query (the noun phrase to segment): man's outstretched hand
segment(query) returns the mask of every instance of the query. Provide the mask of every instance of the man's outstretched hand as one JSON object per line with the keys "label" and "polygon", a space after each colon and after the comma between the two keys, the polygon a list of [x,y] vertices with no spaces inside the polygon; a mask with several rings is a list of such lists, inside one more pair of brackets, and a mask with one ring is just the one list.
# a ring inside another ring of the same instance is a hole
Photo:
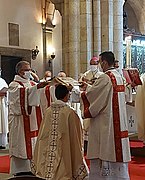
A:
{"label": "man's outstretched hand", "polygon": [[70,83],[69,85],[68,83],[67,88],[69,91],[72,91],[73,87]]}
{"label": "man's outstretched hand", "polygon": [[41,82],[37,84],[37,89],[44,88],[45,86],[49,85],[50,82],[48,81],[43,81],[45,82]]}

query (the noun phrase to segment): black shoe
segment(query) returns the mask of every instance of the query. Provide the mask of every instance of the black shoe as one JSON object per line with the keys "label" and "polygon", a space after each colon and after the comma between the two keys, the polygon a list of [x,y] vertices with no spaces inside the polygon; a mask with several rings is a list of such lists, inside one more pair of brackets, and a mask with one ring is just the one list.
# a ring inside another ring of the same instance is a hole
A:
{"label": "black shoe", "polygon": [[6,149],[6,147],[2,146],[0,146],[0,149]]}
{"label": "black shoe", "polygon": [[28,172],[20,172],[15,174],[14,176],[36,176],[30,171]]}

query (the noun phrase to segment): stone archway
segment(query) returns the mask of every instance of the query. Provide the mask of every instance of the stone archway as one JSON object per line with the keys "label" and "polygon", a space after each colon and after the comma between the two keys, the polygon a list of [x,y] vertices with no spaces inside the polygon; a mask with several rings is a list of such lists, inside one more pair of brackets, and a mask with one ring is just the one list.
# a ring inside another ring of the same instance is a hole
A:
{"label": "stone archway", "polygon": [[133,8],[132,7],[128,2],[129,1],[127,1],[124,6],[124,11],[126,12],[127,16],[127,28],[131,29],[129,30],[134,30],[136,32],[140,32],[139,27],[138,19],[137,18]]}
{"label": "stone archway", "polygon": [[[145,20],[144,22],[145,16],[145,11],[144,13],[145,9],[145,8],[144,4],[145,6],[145,1],[141,0],[127,0],[125,6],[128,6],[126,5],[130,6],[130,10],[131,8],[133,12],[132,14],[136,15],[134,16],[132,16],[131,21],[138,24],[138,31],[143,34],[145,34],[145,29],[144,24]],[[135,24],[134,28],[136,26]]]}

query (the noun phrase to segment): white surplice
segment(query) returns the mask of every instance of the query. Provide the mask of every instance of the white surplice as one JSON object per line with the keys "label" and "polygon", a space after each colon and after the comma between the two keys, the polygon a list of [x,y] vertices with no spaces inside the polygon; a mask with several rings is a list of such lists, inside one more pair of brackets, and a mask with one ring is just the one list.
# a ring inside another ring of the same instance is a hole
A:
{"label": "white surplice", "polygon": [[96,69],[96,71],[93,71],[89,70],[84,73],[81,77],[81,80],[84,76],[84,78],[90,81],[93,79],[97,78],[103,73],[97,70],[99,69]]}
{"label": "white surplice", "polygon": [[[90,118],[89,137],[88,151],[87,156],[91,161],[94,159],[100,159],[104,165],[105,162],[116,163],[116,167],[118,162],[123,164],[130,162],[130,151],[128,134],[127,119],[126,111],[125,96],[125,87],[123,83],[121,75],[114,69],[110,69],[104,74],[100,75],[92,86],[87,89],[87,92],[82,93],[81,98],[82,96],[83,116],[85,118]],[[128,169],[125,169],[126,173],[128,174]],[[126,179],[130,178],[127,175]],[[104,179],[107,177],[100,177]],[[109,180],[109,174],[108,177]]]}
{"label": "white surplice", "polygon": [[129,180],[130,178],[129,179],[128,167],[128,163],[112,162],[107,161],[103,161],[99,159],[94,159],[90,161],[90,171],[91,169],[90,173],[89,180]]}
{"label": "white surplice", "polygon": [[[98,69],[95,70],[97,71],[91,71],[89,68],[89,70],[85,72],[82,76],[80,80],[81,81],[83,77],[89,81],[87,82],[91,82],[91,80],[92,80],[99,77],[102,73],[103,75],[103,72],[98,71]],[[88,141],[88,132],[90,124],[90,118],[87,118],[83,120],[84,135],[84,140]]]}
{"label": "white surplice", "polygon": [[30,167],[30,163],[29,161],[32,157],[36,141],[38,134],[39,127],[43,116],[41,108],[41,97],[41,89],[37,89],[37,87],[36,83],[20,77],[19,75],[16,75],[13,82],[10,83],[8,93],[9,91],[9,153],[12,158],[11,159],[11,172],[12,174],[24,171],[28,171],[31,170]]}
{"label": "white surplice", "polygon": [[137,120],[138,130],[137,128],[138,134],[138,138],[143,141],[145,141],[145,75],[144,73],[141,77],[142,85],[138,85],[136,94],[135,103],[135,107]]}
{"label": "white surplice", "polygon": [[[0,96],[0,146],[4,146],[5,147],[7,143],[7,139],[8,127],[8,94],[7,91],[5,96]],[[4,88],[8,88],[8,86],[6,82],[3,78],[0,78],[0,90]]]}

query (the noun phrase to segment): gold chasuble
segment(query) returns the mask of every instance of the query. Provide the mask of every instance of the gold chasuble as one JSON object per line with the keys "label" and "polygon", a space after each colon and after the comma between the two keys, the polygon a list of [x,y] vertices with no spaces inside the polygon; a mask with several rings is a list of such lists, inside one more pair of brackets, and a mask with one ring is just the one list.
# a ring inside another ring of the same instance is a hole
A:
{"label": "gold chasuble", "polygon": [[34,165],[32,169],[35,170],[35,174],[48,180],[63,180],[84,179],[88,174],[86,165],[83,158],[82,149],[82,130],[80,120],[78,116],[73,109],[72,109],[67,105],[63,102],[58,100],[51,104],[50,108],[47,109],[45,116],[41,124],[39,133],[34,152],[34,164],[32,163]]}

